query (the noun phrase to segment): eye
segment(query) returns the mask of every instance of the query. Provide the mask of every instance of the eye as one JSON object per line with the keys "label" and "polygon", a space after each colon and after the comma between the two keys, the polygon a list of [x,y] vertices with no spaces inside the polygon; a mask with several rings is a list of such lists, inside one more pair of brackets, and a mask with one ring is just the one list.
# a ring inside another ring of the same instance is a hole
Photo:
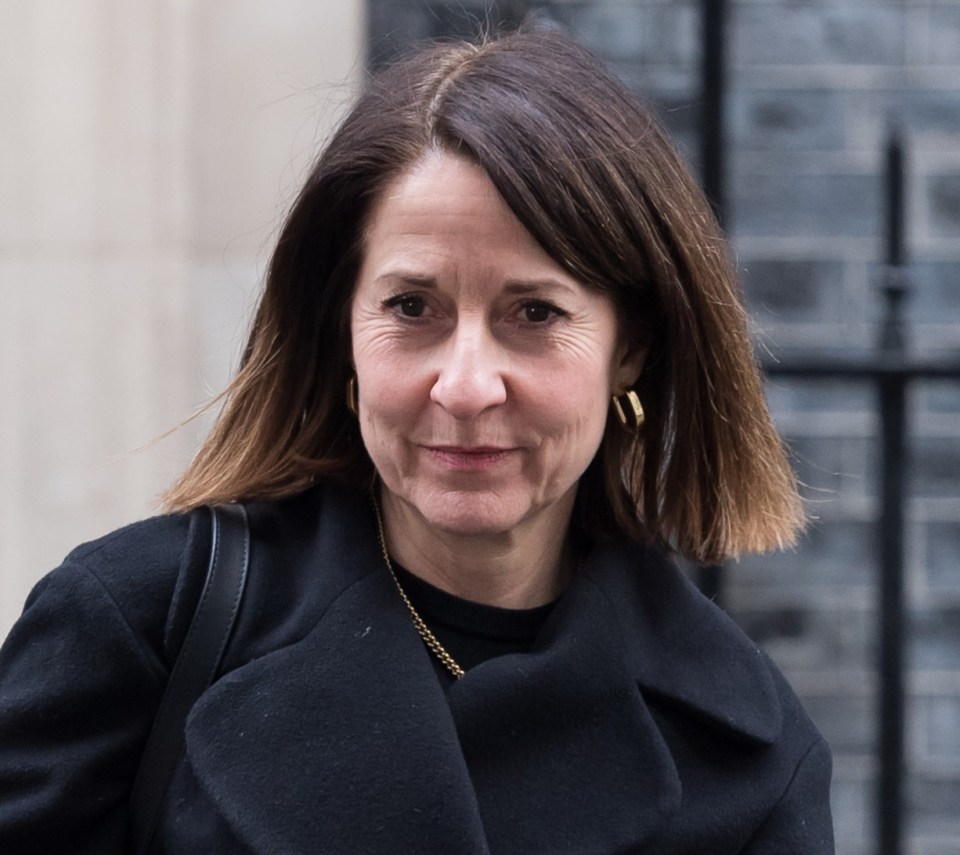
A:
{"label": "eye", "polygon": [[402,317],[415,318],[419,318],[423,316],[426,308],[426,304],[424,299],[418,295],[402,294],[390,298],[384,301],[384,305],[388,308],[396,310]]}
{"label": "eye", "polygon": [[530,301],[522,304],[520,314],[522,320],[531,324],[544,324],[556,317],[563,316],[565,313],[554,305],[543,301]]}

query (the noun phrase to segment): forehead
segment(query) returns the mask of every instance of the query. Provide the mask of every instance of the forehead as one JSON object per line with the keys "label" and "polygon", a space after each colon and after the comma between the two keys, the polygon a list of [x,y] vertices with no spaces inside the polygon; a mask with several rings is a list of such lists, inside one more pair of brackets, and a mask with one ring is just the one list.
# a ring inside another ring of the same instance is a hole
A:
{"label": "forehead", "polygon": [[425,263],[435,256],[445,256],[462,264],[479,262],[522,263],[550,267],[556,272],[560,267],[531,235],[502,198],[484,170],[472,160],[446,152],[432,151],[410,166],[386,186],[373,205],[364,231],[363,250],[365,268],[396,260]]}
{"label": "forehead", "polygon": [[[470,159],[443,151],[431,150],[407,167],[387,184],[372,206],[364,234],[369,239],[388,228],[395,228],[401,218],[405,225],[416,225],[417,221],[444,216],[456,217],[481,216],[521,225],[499,194],[484,169]],[[430,227],[425,221],[422,226]]]}

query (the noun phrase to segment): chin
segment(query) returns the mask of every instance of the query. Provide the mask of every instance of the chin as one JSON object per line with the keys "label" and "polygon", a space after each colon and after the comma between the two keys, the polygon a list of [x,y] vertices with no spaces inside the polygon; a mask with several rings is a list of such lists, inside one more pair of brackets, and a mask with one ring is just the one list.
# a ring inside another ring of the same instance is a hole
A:
{"label": "chin", "polygon": [[525,508],[515,499],[487,493],[458,492],[453,494],[449,493],[429,498],[422,502],[412,501],[413,506],[428,524],[446,533],[468,536],[507,533],[526,518],[531,510],[528,502]]}

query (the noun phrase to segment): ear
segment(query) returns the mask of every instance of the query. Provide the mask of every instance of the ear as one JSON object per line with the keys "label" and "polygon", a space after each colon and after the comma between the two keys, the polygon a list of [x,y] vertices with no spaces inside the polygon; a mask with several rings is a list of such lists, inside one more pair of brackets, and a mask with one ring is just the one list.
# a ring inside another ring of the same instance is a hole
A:
{"label": "ear", "polygon": [[631,346],[624,345],[619,348],[612,377],[613,381],[613,390],[615,394],[620,394],[626,390],[633,387],[641,375],[649,349],[647,345]]}

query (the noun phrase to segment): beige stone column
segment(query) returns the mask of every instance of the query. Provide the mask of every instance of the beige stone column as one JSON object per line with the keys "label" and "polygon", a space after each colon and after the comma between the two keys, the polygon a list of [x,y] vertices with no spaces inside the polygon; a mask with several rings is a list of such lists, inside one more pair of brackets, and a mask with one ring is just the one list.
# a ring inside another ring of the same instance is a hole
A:
{"label": "beige stone column", "polygon": [[0,638],[6,635],[31,585],[77,544],[153,512],[158,495],[189,459],[206,422],[198,422],[153,445],[149,443],[187,416],[228,378],[279,220],[318,144],[357,89],[362,67],[362,0],[29,0],[0,0]]}

